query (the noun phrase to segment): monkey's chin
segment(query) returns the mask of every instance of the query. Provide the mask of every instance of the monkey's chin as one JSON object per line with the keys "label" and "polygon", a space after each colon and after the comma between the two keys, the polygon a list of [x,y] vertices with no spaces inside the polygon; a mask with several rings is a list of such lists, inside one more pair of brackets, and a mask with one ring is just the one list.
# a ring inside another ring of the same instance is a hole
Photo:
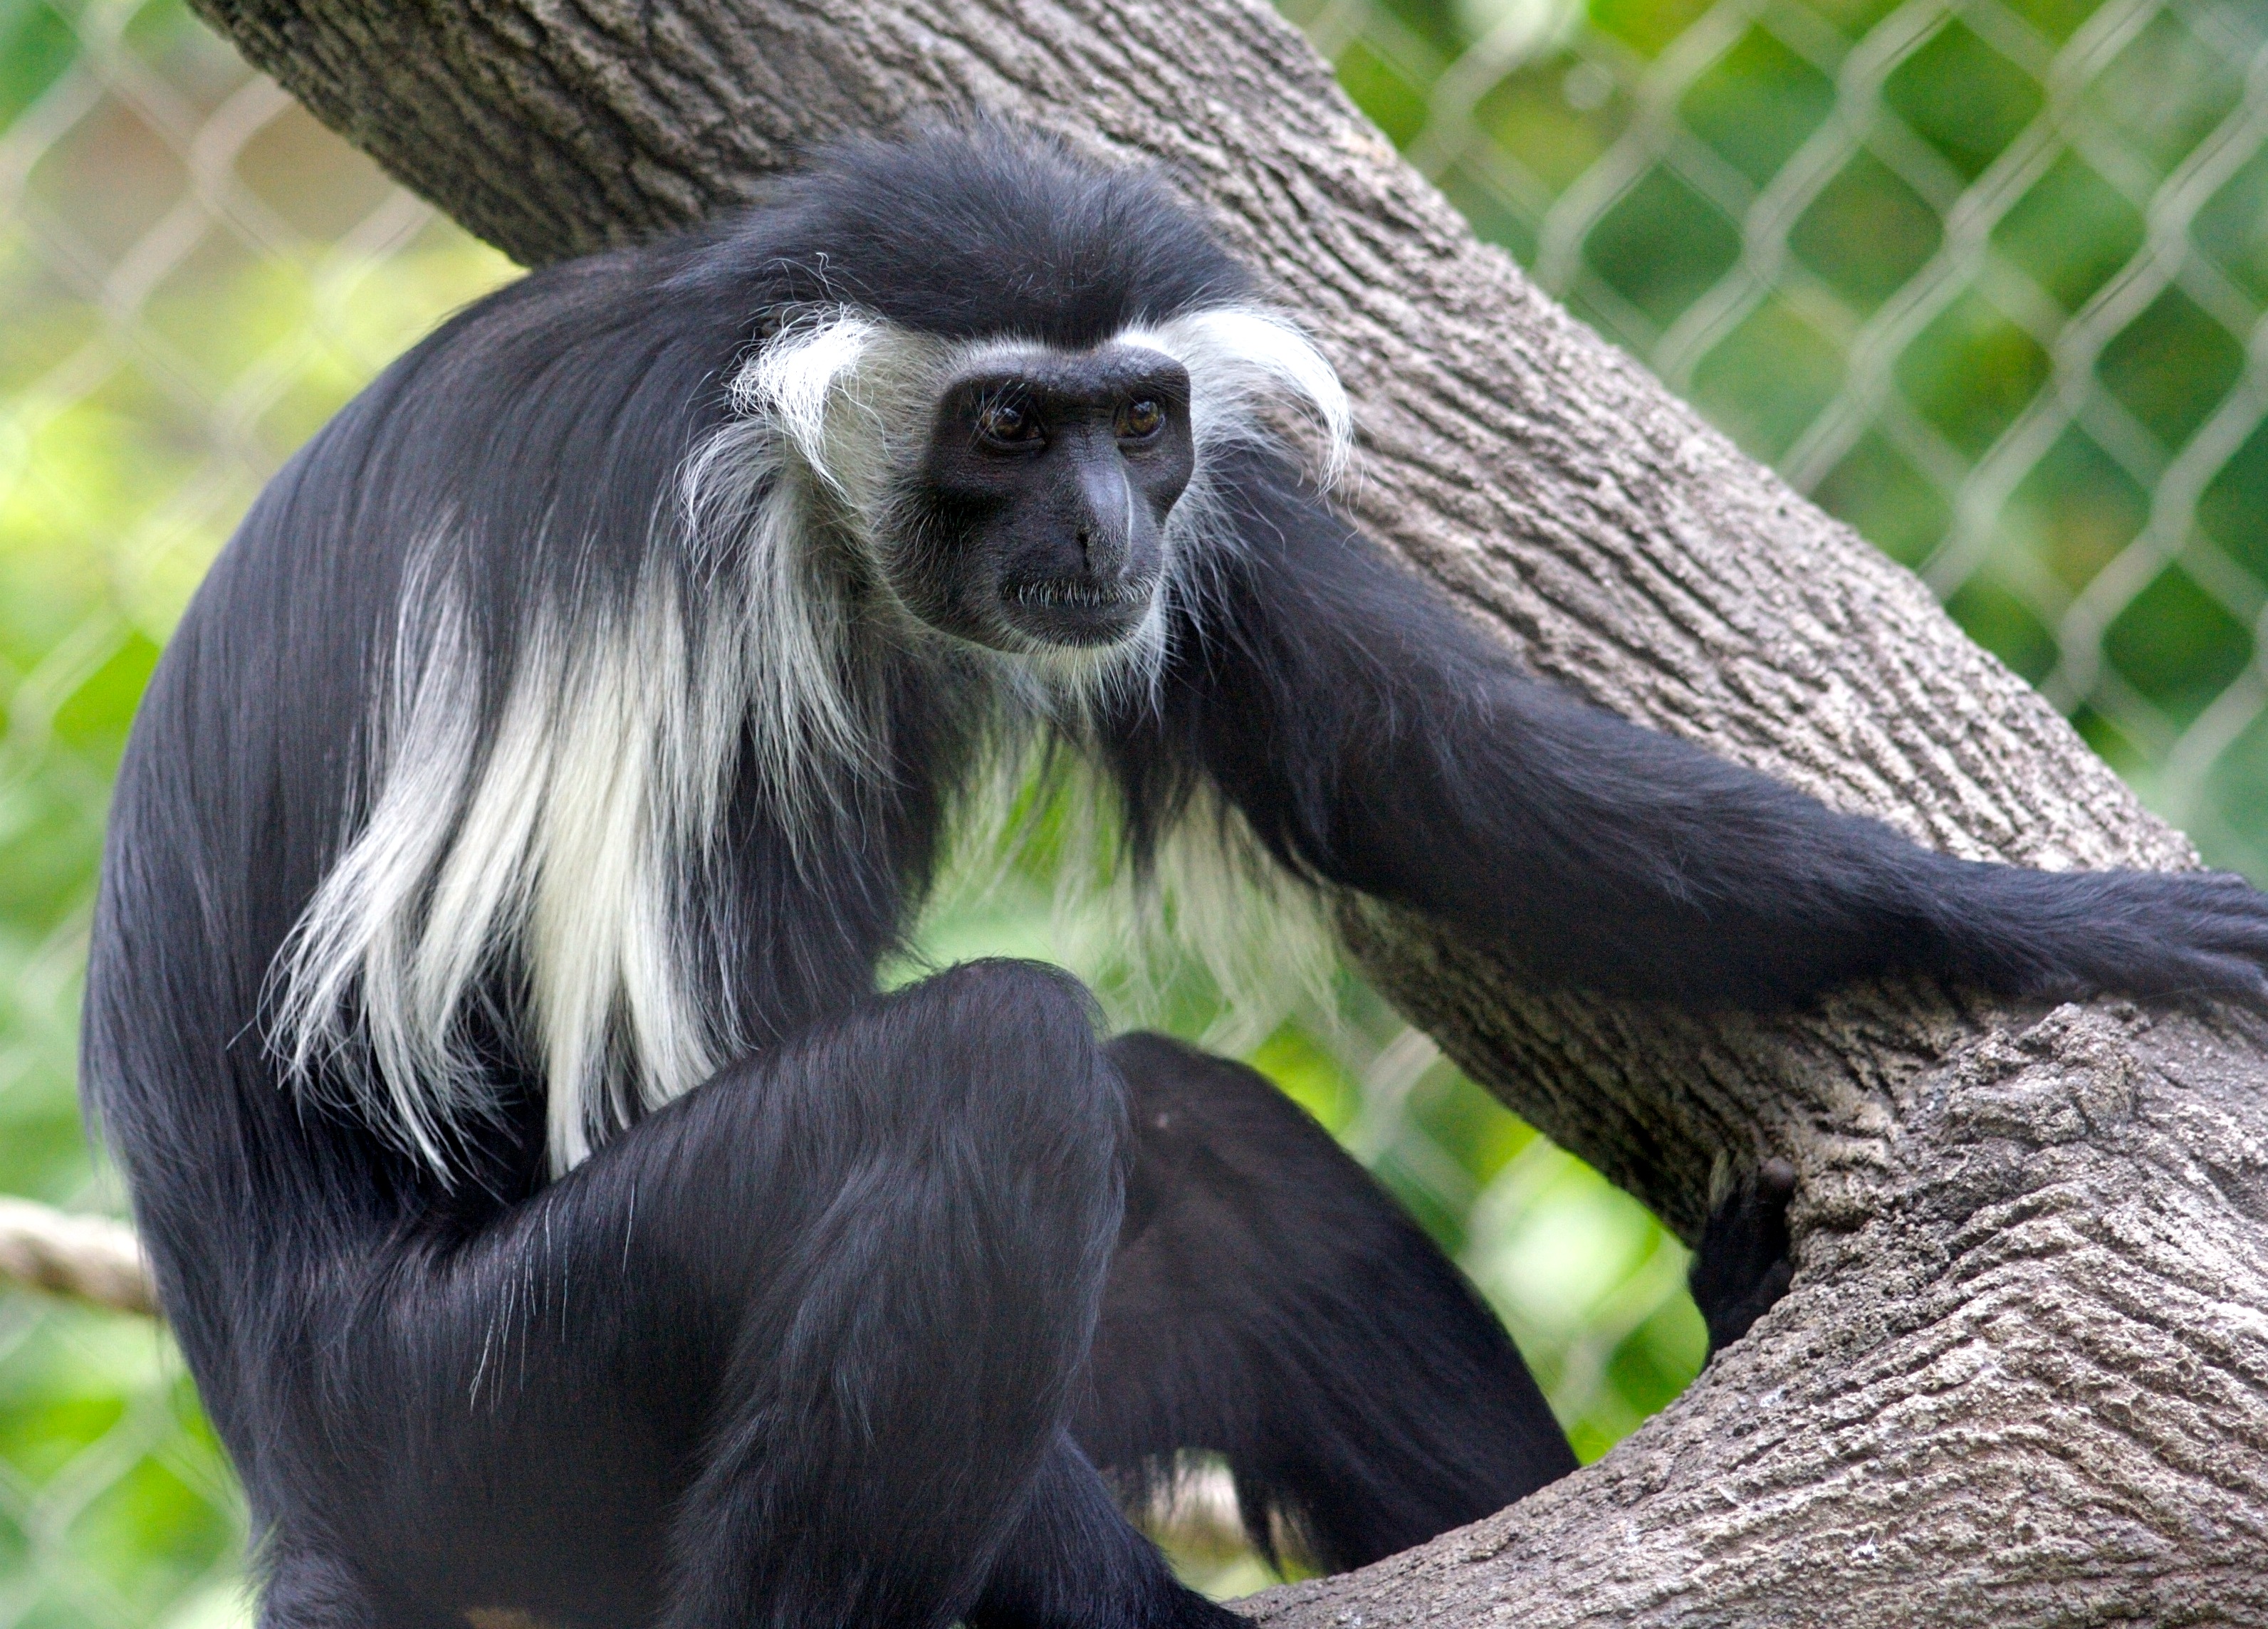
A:
{"label": "monkey's chin", "polygon": [[1002,584],[999,596],[999,617],[1016,642],[1056,648],[1095,649],[1123,643],[1135,637],[1149,616],[1157,591],[1156,577],[1114,584],[1097,584],[1077,579],[1054,579]]}

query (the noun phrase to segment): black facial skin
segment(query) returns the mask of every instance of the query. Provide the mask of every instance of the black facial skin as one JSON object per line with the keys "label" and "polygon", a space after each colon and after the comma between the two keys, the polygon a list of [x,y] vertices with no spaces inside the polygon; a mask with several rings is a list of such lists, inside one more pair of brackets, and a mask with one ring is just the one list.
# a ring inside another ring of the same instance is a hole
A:
{"label": "black facial skin", "polygon": [[1150,613],[1165,566],[1165,522],[1193,473],[1189,376],[1178,362],[1150,349],[1118,343],[1077,355],[1042,352],[958,377],[945,389],[902,541],[883,563],[895,591],[919,617],[944,633],[999,649],[1106,646],[1129,638]]}

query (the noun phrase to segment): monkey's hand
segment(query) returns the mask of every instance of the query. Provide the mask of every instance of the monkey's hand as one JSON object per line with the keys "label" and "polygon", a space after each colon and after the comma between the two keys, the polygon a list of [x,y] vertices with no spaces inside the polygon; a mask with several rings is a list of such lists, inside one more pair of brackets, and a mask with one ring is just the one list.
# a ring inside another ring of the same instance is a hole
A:
{"label": "monkey's hand", "polygon": [[1713,1206],[1688,1275],[1690,1292],[1707,1324],[1711,1358],[1746,1333],[1757,1318],[1787,1291],[1793,1274],[1786,1211],[1798,1185],[1795,1168],[1785,1159],[1771,1158],[1755,1169],[1742,1171]]}

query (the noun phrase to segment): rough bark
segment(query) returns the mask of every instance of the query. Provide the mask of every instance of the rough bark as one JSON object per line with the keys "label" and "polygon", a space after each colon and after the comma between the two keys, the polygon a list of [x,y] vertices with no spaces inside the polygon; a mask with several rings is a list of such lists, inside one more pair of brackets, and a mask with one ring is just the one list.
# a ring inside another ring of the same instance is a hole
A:
{"label": "rough bark", "polygon": [[[247,54],[402,178],[521,260],[536,262],[669,229],[747,195],[811,138],[982,108],[1050,127],[1106,154],[1162,164],[1316,329],[1358,400],[1365,443],[1359,516],[1544,670],[1620,709],[1961,854],[2052,866],[2189,863],[2186,842],[2147,815],[2050,708],[1955,629],[1917,582],[1730,448],[1634,365],[1566,318],[1464,224],[1347,104],[1299,36],[1253,0],[197,0]],[[1865,990],[1786,1020],[1717,1020],[1523,990],[1513,972],[1410,921],[1364,908],[1342,923],[1361,964],[1478,1079],[1684,1229],[1697,1223],[1716,1161],[1781,1151],[1801,1170],[1797,1287],[1752,1336],[1609,1458],[1488,1522],[1359,1574],[1267,1593],[1250,1608],[1273,1626],[1440,1622],[1911,1625],[2268,1621],[2268,1140],[2258,1036],[2230,1021],[2104,1006],[2015,1013],[1918,986]]]}

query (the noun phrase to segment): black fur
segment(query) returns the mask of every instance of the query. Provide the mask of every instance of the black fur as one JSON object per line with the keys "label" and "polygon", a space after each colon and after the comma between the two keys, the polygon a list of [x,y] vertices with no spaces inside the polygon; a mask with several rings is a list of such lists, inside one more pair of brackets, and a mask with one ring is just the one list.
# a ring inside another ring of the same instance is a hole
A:
{"label": "black fur", "polygon": [[1168,821],[1198,777],[1210,777],[1238,805],[1279,860],[1306,874],[1430,913],[1513,951],[1541,980],[1636,996],[1758,1008],[1796,1004],[1838,983],[1872,974],[1918,970],[2012,996],[2074,995],[2101,990],[2268,1001],[2268,898],[2226,873],[2044,872],[1960,861],[1922,849],[1880,822],[1834,812],[1767,778],[1610,715],[1519,672],[1498,648],[1266,459],[1254,457],[1236,474],[1247,548],[1226,567],[1225,613],[1202,638],[1182,642],[1162,708],[1128,719],[1112,746],[1144,834]]}
{"label": "black fur", "polygon": [[[873,979],[926,885],[945,808],[984,727],[950,657],[877,632],[859,653],[887,712],[881,773],[795,817],[744,773],[713,841],[681,857],[688,976],[740,1016],[751,1053],[551,1179],[523,967],[500,945],[463,1020],[489,1094],[454,1131],[449,1181],[342,1097],[284,1081],[261,1005],[271,964],[367,807],[365,740],[416,547],[441,535],[490,671],[476,697],[491,731],[538,604],[588,620],[618,613],[643,573],[677,573],[696,605],[706,564],[670,555],[656,525],[688,451],[728,420],[733,369],[799,305],[851,299],[910,329],[1092,346],[1130,322],[1245,297],[1248,280],[1154,185],[990,136],[847,148],[718,229],[539,272],[450,322],[343,411],[265,492],[189,610],[153,681],[120,780],[89,972],[85,1089],[128,1173],[167,1311],[248,1489],[270,1577],[262,1620],[275,1626],[438,1625],[473,1607],[521,1607],[564,1625],[1199,1625],[1226,1616],[1180,1588],[1111,1506],[1101,1467],[1133,1474],[1183,1448],[1225,1453],[1258,1529],[1288,1527],[1330,1564],[1365,1560],[1479,1515],[1568,1468],[1567,1450],[1511,1348],[1452,1270],[1316,1131],[1244,1073],[1151,1038],[1099,1046],[1084,994],[1043,969],[980,964],[879,997]],[[1145,843],[1209,781],[1300,874],[1424,909],[1519,954],[1543,977],[1689,1001],[1793,1003],[1850,977],[1913,968],[2017,993],[2261,994],[2268,909],[2240,883],[2206,876],[2048,875],[1954,862],[1527,679],[1432,592],[1381,557],[1274,456],[1248,450],[1216,469],[1240,533],[1198,625],[1176,626],[1160,684],[1094,724]]]}
{"label": "black fur", "polygon": [[1790,1288],[1793,1272],[1787,1212],[1799,1182],[1795,1168],[1785,1159],[1771,1158],[1753,1168],[1730,1171],[1707,1219],[1689,1274],[1689,1289],[1706,1324],[1712,1355],[1741,1338]]}
{"label": "black fur", "polygon": [[1118,1251],[1096,1335],[1089,1394],[1075,1418],[1076,1435],[1101,1464],[1131,1471],[1166,1468],[1176,1449],[1211,1449],[1229,1460],[1251,1537],[1266,1552],[1285,1525],[1307,1559],[1333,1569],[1362,1565],[1491,1513],[1575,1467],[1572,1455],[1533,1381],[1493,1315],[1419,1229],[1311,1119],[1254,1071],[1154,1035],[1130,1035],[1109,1048],[1130,1084],[1136,1156]]}

